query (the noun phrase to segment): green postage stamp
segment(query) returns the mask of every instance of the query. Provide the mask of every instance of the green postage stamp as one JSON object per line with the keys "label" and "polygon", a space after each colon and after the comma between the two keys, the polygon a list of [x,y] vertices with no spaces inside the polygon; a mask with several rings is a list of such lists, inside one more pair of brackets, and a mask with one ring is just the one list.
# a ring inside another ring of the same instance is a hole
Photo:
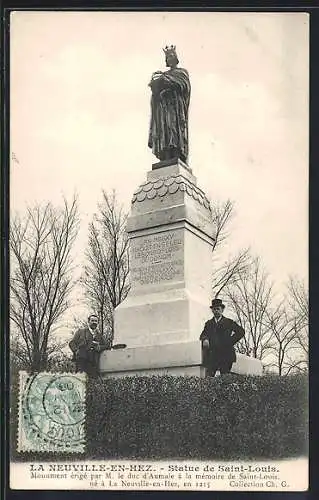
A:
{"label": "green postage stamp", "polygon": [[85,411],[86,377],[83,373],[52,373],[44,372],[31,375],[21,370],[19,384],[19,415],[18,438],[18,451],[22,452],[26,451],[45,452],[49,451],[66,452],[84,452],[85,444]]}

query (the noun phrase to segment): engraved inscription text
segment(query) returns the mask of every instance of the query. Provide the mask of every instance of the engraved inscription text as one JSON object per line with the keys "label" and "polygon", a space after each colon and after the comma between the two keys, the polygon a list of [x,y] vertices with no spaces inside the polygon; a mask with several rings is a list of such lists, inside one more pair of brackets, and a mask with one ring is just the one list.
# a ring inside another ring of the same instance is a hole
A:
{"label": "engraved inscription text", "polygon": [[157,234],[150,236],[137,238],[131,241],[131,257],[132,263],[131,272],[132,284],[138,285],[157,284],[163,281],[166,282],[172,280],[179,280],[183,279],[183,243],[181,235],[178,231],[169,231],[169,232]]}

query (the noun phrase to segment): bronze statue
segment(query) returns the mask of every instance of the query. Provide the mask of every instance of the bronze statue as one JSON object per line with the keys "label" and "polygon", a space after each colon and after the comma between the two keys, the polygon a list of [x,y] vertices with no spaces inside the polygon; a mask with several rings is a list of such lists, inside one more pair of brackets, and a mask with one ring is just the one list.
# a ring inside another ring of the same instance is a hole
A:
{"label": "bronze statue", "polygon": [[176,47],[172,45],[164,48],[166,64],[170,69],[164,72],[160,71],[153,73],[151,81],[149,85],[152,91],[151,106],[151,118],[148,145],[159,160],[167,160],[180,158],[182,161],[187,162],[188,152],[188,112],[191,88],[188,73],[186,69],[177,67],[179,61],[176,52]]}

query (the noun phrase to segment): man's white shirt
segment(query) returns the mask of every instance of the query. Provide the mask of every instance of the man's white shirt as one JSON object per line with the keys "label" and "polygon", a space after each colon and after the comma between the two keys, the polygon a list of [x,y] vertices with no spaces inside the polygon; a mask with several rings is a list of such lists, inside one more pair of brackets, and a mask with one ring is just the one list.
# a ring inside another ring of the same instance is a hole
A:
{"label": "man's white shirt", "polygon": [[88,328],[93,337],[93,340],[95,340],[97,332],[97,328],[96,330],[92,330],[89,325]]}
{"label": "man's white shirt", "polygon": [[215,316],[214,319],[216,324],[221,320],[223,316],[221,316],[217,319]]}

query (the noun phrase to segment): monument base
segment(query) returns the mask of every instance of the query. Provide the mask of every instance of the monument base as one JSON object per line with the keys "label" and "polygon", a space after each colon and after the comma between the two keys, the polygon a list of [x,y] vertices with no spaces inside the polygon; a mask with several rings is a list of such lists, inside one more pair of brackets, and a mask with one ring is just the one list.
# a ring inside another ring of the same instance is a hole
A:
{"label": "monument base", "polygon": [[172,376],[196,376],[200,378],[205,378],[205,368],[201,366],[191,367],[178,367],[162,368],[142,370],[117,371],[111,372],[104,372],[100,374],[104,378],[118,378],[140,376],[138,377],[151,376],[163,376],[167,375]]}
{"label": "monument base", "polygon": [[[202,365],[202,353],[201,342],[197,341],[189,341],[156,346],[134,347],[111,351],[105,351],[101,354],[100,361],[100,373],[103,378],[107,377],[144,376],[162,375],[185,376],[192,376],[205,377],[205,369]],[[262,375],[263,369],[261,361],[241,354],[237,354],[237,360],[232,367],[232,373],[247,375]]]}
{"label": "monument base", "polygon": [[173,159],[166,160],[162,160],[158,162],[152,164],[152,170],[157,170],[157,169],[166,167],[174,165],[179,165],[185,168],[191,173],[192,173],[192,171],[188,164],[178,158],[171,158]]}

